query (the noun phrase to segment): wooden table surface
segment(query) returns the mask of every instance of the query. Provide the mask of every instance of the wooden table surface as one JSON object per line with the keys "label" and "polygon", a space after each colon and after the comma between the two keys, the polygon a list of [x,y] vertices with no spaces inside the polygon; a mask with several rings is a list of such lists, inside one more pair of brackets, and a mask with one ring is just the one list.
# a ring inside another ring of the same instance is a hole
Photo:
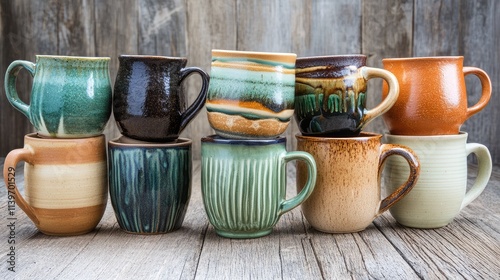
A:
{"label": "wooden table surface", "polygon": [[[121,231],[117,223],[110,202],[101,222],[93,232],[81,236],[69,237],[57,237],[47,236],[39,232],[20,208],[16,207],[15,248],[15,272],[8,271],[7,255],[10,251],[6,187],[0,188],[0,279],[265,279],[475,279],[500,279],[500,168],[496,166],[486,190],[449,225],[441,229],[421,230],[399,226],[388,212],[378,218],[364,231],[351,234],[329,234],[318,232],[311,228],[301,214],[300,207],[282,216],[272,234],[262,238],[241,240],[228,239],[217,236],[208,221],[202,203],[200,187],[200,161],[195,161],[193,168],[193,186],[190,204],[182,228],[174,232],[160,235],[133,235]],[[288,182],[288,195],[294,195],[294,165],[289,163]],[[469,169],[469,179],[473,179],[476,169],[472,165]],[[22,174],[18,174],[16,178],[19,185],[23,182]]]}

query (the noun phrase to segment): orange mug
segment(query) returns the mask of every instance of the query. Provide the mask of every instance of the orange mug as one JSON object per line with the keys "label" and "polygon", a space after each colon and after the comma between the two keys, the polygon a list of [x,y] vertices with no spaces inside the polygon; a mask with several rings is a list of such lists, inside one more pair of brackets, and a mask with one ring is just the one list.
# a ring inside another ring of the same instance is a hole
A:
{"label": "orange mug", "polygon": [[[458,134],[461,126],[466,120],[483,109],[487,104],[491,96],[491,82],[487,74],[481,69],[474,67],[463,67],[463,56],[447,56],[441,57],[391,58],[383,59],[383,67],[394,74],[398,80],[400,91],[398,99],[391,109],[384,114],[383,118],[391,134],[396,135],[441,135]],[[465,80],[465,75],[473,74],[479,78],[482,88],[482,94],[480,100],[474,105],[468,108]],[[384,81],[382,93],[383,98],[388,95],[388,85]]]}

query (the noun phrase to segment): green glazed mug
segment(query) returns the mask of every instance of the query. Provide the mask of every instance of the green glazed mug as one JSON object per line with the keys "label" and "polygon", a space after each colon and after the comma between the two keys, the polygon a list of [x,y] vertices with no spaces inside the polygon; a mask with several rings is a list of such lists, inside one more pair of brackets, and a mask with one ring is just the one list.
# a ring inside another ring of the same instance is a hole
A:
{"label": "green glazed mug", "polygon": [[[11,63],[6,71],[4,85],[7,98],[11,104],[28,118],[41,137],[69,138],[79,138],[95,136],[102,133],[111,113],[112,90],[109,74],[109,57],[81,57],[37,55],[35,64],[29,61],[17,60]],[[16,79],[19,72],[24,67],[33,77],[33,84],[29,105],[20,100],[16,88]]]}
{"label": "green glazed mug", "polygon": [[[230,238],[255,238],[270,234],[281,215],[291,210],[299,205],[310,196],[314,188],[316,180],[316,165],[312,155],[300,151],[286,152],[286,137],[281,137],[274,139],[248,140],[227,139],[213,135],[202,139],[202,160],[201,167],[203,203],[210,222],[218,235]],[[308,178],[302,190],[293,198],[286,200],[286,163],[293,160],[300,160],[304,162],[308,172]]]}

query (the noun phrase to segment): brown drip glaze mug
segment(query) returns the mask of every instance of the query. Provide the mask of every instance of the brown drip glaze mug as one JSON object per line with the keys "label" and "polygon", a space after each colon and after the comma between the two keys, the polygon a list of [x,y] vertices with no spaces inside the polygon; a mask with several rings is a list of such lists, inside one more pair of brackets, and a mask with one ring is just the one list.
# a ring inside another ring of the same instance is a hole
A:
{"label": "brown drip glaze mug", "polygon": [[[447,57],[383,58],[383,67],[394,74],[397,78],[400,89],[399,98],[389,111],[382,116],[391,134],[396,135],[443,135],[458,134],[461,126],[466,120],[483,109],[489,101],[491,94],[491,82],[487,74],[481,69],[474,67],[463,67],[463,56]],[[481,98],[475,105],[468,107],[465,77],[471,74],[477,76],[481,82],[482,90]],[[383,83],[383,97],[387,96],[388,89],[387,84]]]}
{"label": "brown drip glaze mug", "polygon": [[[366,66],[366,55],[338,55],[334,56],[303,57],[296,60],[295,88],[295,110],[294,115],[301,133],[308,136],[334,137],[357,136],[365,125],[391,108],[398,98],[399,89],[396,77],[387,70]],[[367,90],[368,80],[373,78],[381,78],[388,82],[390,90],[385,99],[375,107],[370,109],[366,108]]]}
{"label": "brown drip glaze mug", "polygon": [[[309,198],[301,205],[304,216],[312,227],[319,231],[331,233],[346,233],[362,231],[377,217],[409,193],[416,183],[419,175],[420,165],[416,155],[408,147],[397,145],[381,144],[381,134],[361,133],[358,137],[338,138],[315,137],[296,135],[297,141],[297,150],[308,152],[314,157],[317,167],[317,177],[315,189]],[[383,166],[387,158],[394,155],[398,155],[405,159],[410,169],[409,175],[404,182],[385,198],[381,201],[381,187],[380,182]],[[297,177],[296,184],[299,192],[307,179],[307,168],[302,162],[297,162]]]}

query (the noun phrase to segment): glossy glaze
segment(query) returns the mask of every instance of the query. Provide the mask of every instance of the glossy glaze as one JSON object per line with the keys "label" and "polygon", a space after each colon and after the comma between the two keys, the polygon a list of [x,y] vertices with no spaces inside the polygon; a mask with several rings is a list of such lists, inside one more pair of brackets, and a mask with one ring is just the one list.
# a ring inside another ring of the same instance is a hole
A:
{"label": "glossy glaze", "polygon": [[[400,88],[400,94],[396,103],[383,117],[386,124],[391,134],[398,135],[441,135],[458,134],[461,126],[468,118],[482,110],[488,104],[491,94],[491,82],[488,76],[483,70],[473,67],[463,67],[463,56],[455,57],[431,57],[409,58],[393,58],[383,59],[383,67],[397,77]],[[475,105],[468,107],[465,80],[465,76],[471,74],[477,76],[481,82],[482,88],[481,98]],[[386,96],[387,88],[384,82],[383,89],[383,96]]]}
{"label": "glossy glaze", "polygon": [[[202,159],[201,168],[203,201],[209,220],[219,235],[231,238],[252,238],[264,236],[270,233],[282,214],[286,213],[300,204],[310,195],[314,187],[316,175],[316,167],[311,156],[303,152],[286,152],[286,138],[282,137],[271,140],[235,140],[225,139],[218,136],[210,136],[202,139]],[[305,162],[308,179],[303,186],[303,191],[293,198],[286,200],[286,163],[292,160],[299,160]]]}
{"label": "glossy glaze", "polygon": [[108,142],[109,158],[109,185],[111,202],[120,228],[130,233],[143,234],[157,234],[171,232],[181,227],[189,202],[191,191],[192,157],[191,152],[192,141],[181,137],[174,143],[165,144],[134,141],[123,137]]}
{"label": "glossy glaze", "polygon": [[[414,150],[421,162],[421,172],[417,183],[411,192],[404,198],[390,209],[391,213],[400,224],[411,227],[422,228],[436,228],[445,226],[455,218],[461,210],[481,194],[488,182],[492,170],[490,154],[485,146],[474,143],[467,143],[467,133],[462,133],[455,135],[417,136],[386,135],[387,142],[407,146]],[[392,191],[397,186],[408,176],[408,168],[399,158],[389,158],[387,162],[383,180],[384,184],[388,191]],[[479,169],[474,185],[467,192],[467,157],[470,153],[474,153],[478,159]]]}
{"label": "glossy glaze", "polygon": [[227,138],[248,139],[266,139],[278,137],[286,130],[293,114],[294,104],[294,84],[295,80],[294,71],[296,55],[284,53],[269,53],[234,51],[212,50],[211,79],[206,104],[209,123],[216,133]]}
{"label": "glossy glaze", "polygon": [[[74,138],[94,136],[102,133],[111,113],[111,103],[112,95],[109,74],[109,64],[110,58],[59,56],[36,55],[36,63],[20,60],[12,62],[7,70],[5,78],[5,89],[8,100],[14,107],[28,117],[39,134],[47,137],[68,138]],[[15,88],[17,75],[21,68],[25,68],[33,77],[33,87],[31,92],[29,105],[20,100]]]}
{"label": "glossy glaze", "polygon": [[[113,111],[119,129],[122,134],[131,138],[145,141],[166,142],[175,140],[190,121],[197,115],[204,105],[208,87],[209,77],[203,70],[195,67],[185,67],[187,63],[187,58],[154,56],[130,55],[122,55],[118,58],[120,63],[114,88]],[[202,87],[196,99],[190,106],[186,108],[187,97],[183,85],[183,80],[193,73],[198,73],[202,80]]]}
{"label": "glossy glaze", "polygon": [[[341,56],[326,56],[298,58],[296,64],[295,101],[295,118],[302,134],[312,136],[357,136],[363,127],[372,120],[387,111],[396,101],[398,94],[398,89],[395,77],[388,72],[381,69],[366,67],[366,55],[345,55]],[[391,91],[390,96],[372,110],[366,109],[367,79],[378,77],[388,80],[391,85]]]}
{"label": "glossy glaze", "polygon": [[[311,226],[320,231],[332,233],[344,233],[362,231],[378,216],[407,194],[413,187],[417,180],[419,172],[419,162],[415,155],[409,150],[401,146],[381,144],[381,135],[375,134],[362,133],[359,137],[339,138],[313,137],[297,135],[297,150],[310,153],[316,161],[318,172],[316,184],[314,192],[301,206],[304,215]],[[381,201],[380,174],[384,161],[393,155],[398,155],[406,159],[405,163],[411,167],[411,176],[406,176],[404,181],[393,192]],[[307,172],[305,166],[300,161],[297,165],[297,188],[299,192],[307,177]]]}
{"label": "glossy glaze", "polygon": [[[102,218],[107,202],[107,168],[106,145],[104,135],[79,139],[53,139],[41,138],[34,133],[25,136],[25,144],[24,148],[11,151],[6,158],[4,166],[4,176],[6,185],[9,191],[15,191],[16,204],[26,213],[40,231],[49,235],[76,235],[85,233],[94,229]],[[25,161],[24,172],[24,197],[18,190],[9,174],[14,174],[16,165],[21,161]]]}

